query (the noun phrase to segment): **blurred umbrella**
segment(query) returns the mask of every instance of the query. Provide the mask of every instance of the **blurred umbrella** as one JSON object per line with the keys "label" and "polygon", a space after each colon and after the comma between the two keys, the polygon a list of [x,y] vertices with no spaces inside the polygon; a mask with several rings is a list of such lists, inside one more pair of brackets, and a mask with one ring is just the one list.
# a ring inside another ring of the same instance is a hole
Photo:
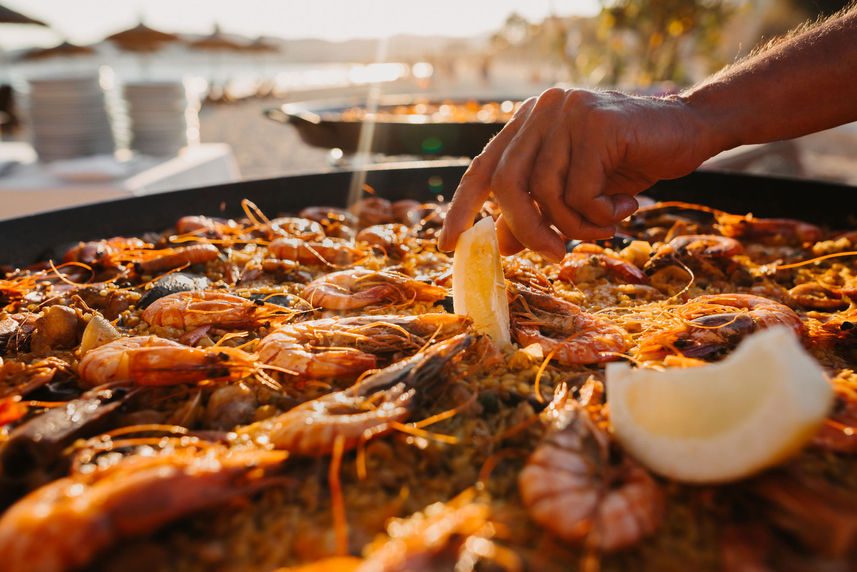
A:
{"label": "blurred umbrella", "polygon": [[31,18],[15,11],[0,5],[0,23],[7,24],[28,24],[48,27],[48,25],[42,21]]}
{"label": "blurred umbrella", "polygon": [[163,48],[167,44],[181,40],[178,35],[164,32],[148,27],[141,22],[137,26],[108,36],[106,40],[110,41],[117,45],[120,49],[127,51],[140,52],[148,52],[157,51]]}
{"label": "blurred umbrella", "polygon": [[249,49],[249,44],[238,43],[222,33],[219,26],[216,25],[213,33],[196,41],[190,42],[189,46],[193,49],[220,51],[243,51]]}
{"label": "blurred umbrella", "polygon": [[96,51],[91,47],[77,45],[64,40],[61,44],[47,48],[40,48],[29,50],[21,56],[21,60],[39,60],[56,57],[91,55]]}
{"label": "blurred umbrella", "polygon": [[280,52],[280,47],[273,43],[267,41],[261,36],[255,40],[251,43],[243,47],[248,51],[265,52]]}

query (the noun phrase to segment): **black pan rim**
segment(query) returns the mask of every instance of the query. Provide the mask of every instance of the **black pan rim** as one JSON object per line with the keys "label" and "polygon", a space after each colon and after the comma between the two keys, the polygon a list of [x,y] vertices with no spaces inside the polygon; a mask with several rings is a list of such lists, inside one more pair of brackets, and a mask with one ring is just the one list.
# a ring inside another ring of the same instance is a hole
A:
{"label": "black pan rim", "polygon": [[[0,266],[23,266],[50,258],[57,259],[67,247],[82,241],[163,231],[184,215],[243,216],[241,201],[246,198],[271,217],[287,213],[296,214],[302,207],[313,205],[344,206],[352,179],[362,175],[379,196],[395,200],[406,198],[430,200],[442,197],[449,201],[469,162],[460,160],[378,164],[361,171],[346,169],[322,173],[311,173],[217,185],[106,201],[14,218],[0,221]],[[832,182],[698,170],[685,177],[657,183],[644,193],[656,200],[677,200],[701,204],[740,214],[751,212],[756,216],[795,218],[837,229],[857,228],[857,187]]]}

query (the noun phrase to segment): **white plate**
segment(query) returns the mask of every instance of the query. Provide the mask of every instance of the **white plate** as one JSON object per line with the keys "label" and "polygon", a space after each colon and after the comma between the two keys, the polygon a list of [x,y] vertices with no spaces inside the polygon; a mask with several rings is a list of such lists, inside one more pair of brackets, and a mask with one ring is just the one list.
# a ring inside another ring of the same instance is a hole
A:
{"label": "white plate", "polygon": [[46,169],[54,176],[68,182],[101,182],[110,181],[128,174],[129,170],[128,165],[118,162],[112,155],[97,155],[93,156],[53,162]]}

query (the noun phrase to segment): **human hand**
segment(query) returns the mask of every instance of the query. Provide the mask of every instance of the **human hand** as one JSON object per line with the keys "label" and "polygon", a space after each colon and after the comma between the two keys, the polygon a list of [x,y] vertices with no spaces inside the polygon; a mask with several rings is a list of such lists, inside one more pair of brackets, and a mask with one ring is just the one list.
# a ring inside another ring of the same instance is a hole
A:
{"label": "human hand", "polygon": [[633,196],[660,180],[686,175],[719,150],[701,117],[679,98],[659,98],[628,96],[618,93],[552,88],[524,103],[512,119],[473,161],[463,177],[453,197],[439,240],[441,250],[454,250],[458,236],[471,225],[485,200],[493,193],[502,213],[496,224],[502,253],[511,254],[527,247],[557,261],[565,255],[565,238],[594,239],[612,236],[615,224],[635,211],[638,205]]}

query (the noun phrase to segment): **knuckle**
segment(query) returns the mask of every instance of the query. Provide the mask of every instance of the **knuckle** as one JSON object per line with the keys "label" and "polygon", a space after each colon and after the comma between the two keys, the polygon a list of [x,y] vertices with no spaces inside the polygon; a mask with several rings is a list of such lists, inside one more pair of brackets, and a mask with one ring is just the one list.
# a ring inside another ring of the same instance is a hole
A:
{"label": "knuckle", "polygon": [[576,210],[581,211],[585,209],[589,206],[589,199],[579,192],[576,192],[572,190],[572,191],[566,193],[564,197],[565,203]]}
{"label": "knuckle", "polygon": [[582,107],[586,107],[593,103],[596,98],[596,94],[591,91],[583,89],[570,89],[565,93],[564,102],[567,107],[574,109]]}
{"label": "knuckle", "polygon": [[604,226],[614,223],[614,219],[612,209],[609,209],[600,203],[595,203],[586,206],[588,207],[584,215],[586,219],[595,225]]}
{"label": "knuckle", "polygon": [[495,193],[503,194],[503,195],[516,190],[527,190],[526,181],[522,177],[516,176],[503,169],[496,171],[491,178],[490,187]]}
{"label": "knuckle", "polygon": [[489,159],[482,153],[473,158],[469,166],[462,177],[462,181],[472,178],[479,172],[488,168]]}
{"label": "knuckle", "polygon": [[566,96],[566,92],[563,88],[553,87],[544,91],[539,95],[536,103],[540,106],[553,106],[563,101]]}

